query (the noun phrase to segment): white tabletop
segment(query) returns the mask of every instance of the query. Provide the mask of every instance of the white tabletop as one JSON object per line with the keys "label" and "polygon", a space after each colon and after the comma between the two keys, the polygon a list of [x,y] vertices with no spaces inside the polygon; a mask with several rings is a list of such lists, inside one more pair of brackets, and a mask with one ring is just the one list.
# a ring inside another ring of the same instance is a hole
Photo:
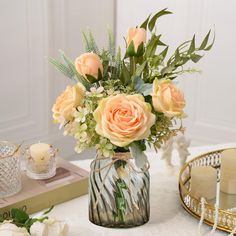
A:
{"label": "white tabletop", "polygon": [[[198,221],[190,216],[182,207],[179,200],[178,187],[178,179],[177,172],[171,175],[170,170],[165,165],[164,161],[160,160],[160,155],[158,155],[153,152],[147,152],[151,166],[150,170],[151,178],[151,214],[150,221],[146,224],[139,227],[127,229],[110,229],[97,226],[89,222],[88,217],[88,195],[83,196],[56,206],[50,214],[53,217],[64,220],[68,223],[70,230],[69,236],[128,236],[133,235],[137,236],[141,235],[150,236],[156,235],[161,236],[196,236],[198,235],[197,231]],[[191,155],[190,158],[210,150],[228,147],[236,147],[236,143],[229,144],[197,147],[190,148]],[[74,161],[75,164],[85,169],[89,170],[90,160],[85,160],[81,161]],[[226,234],[217,230],[213,236],[226,235]],[[204,225],[202,229],[205,232],[210,231],[210,227]],[[177,162],[177,153],[174,153],[174,161]]]}

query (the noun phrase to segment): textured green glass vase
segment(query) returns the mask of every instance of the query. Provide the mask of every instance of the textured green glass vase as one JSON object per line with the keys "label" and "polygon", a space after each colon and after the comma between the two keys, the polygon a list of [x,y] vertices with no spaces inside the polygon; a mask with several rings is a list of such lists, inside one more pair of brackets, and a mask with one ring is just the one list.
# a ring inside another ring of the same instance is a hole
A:
{"label": "textured green glass vase", "polygon": [[91,167],[89,189],[89,220],[96,225],[113,228],[128,228],[142,225],[148,222],[150,214],[149,194],[150,180],[148,170],[137,169],[134,165],[132,159],[128,158],[131,155],[128,153],[116,153],[116,159],[104,158],[98,158],[92,162]]}

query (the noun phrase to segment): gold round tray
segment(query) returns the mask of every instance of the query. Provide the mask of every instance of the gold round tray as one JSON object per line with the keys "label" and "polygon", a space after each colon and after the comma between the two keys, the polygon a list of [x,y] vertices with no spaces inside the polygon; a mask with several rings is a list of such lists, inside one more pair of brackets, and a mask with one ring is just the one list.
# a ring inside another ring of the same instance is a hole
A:
{"label": "gold round tray", "polygon": [[[221,163],[221,153],[226,149],[220,149],[222,150],[217,150],[206,153],[199,156],[186,163],[180,172],[179,179],[179,190],[181,202],[185,210],[189,213],[195,218],[200,219],[201,215],[201,207],[200,200],[191,195],[190,190],[191,168],[195,166],[211,166],[219,170]],[[218,223],[217,228],[224,231],[228,232],[232,232],[232,231],[236,226],[236,195],[231,195],[220,192],[220,203]],[[209,224],[207,225],[213,226],[214,224],[215,213],[215,209],[214,205],[216,200],[215,199],[208,201],[205,205],[205,210],[204,223]]]}

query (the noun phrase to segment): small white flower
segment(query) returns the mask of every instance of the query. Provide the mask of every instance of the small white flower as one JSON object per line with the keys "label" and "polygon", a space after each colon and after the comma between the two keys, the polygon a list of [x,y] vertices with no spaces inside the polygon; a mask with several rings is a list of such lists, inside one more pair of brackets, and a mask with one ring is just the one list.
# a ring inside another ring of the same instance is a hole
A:
{"label": "small white flower", "polygon": [[86,117],[89,113],[89,109],[85,107],[86,108],[78,107],[77,109],[73,114],[74,118],[75,116],[75,121],[79,123],[81,123],[85,122],[86,118]]}
{"label": "small white flower", "polygon": [[80,153],[86,149],[87,147],[87,146],[81,143],[77,143],[75,147],[75,152]]}
{"label": "small white flower", "polygon": [[105,157],[112,157],[114,154],[113,146],[109,141],[109,140],[102,138],[101,138],[100,142],[96,146],[97,151],[98,155],[101,155]]}
{"label": "small white flower", "polygon": [[90,88],[90,92],[86,92],[86,95],[90,97],[95,97],[99,98],[103,97],[103,93],[104,89],[101,85],[101,87],[97,88],[94,87]]}

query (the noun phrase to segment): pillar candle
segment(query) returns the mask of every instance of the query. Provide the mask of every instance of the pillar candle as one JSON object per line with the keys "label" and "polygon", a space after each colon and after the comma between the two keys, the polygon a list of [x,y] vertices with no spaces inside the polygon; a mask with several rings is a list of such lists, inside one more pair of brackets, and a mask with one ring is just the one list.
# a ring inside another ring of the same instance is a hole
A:
{"label": "pillar candle", "polygon": [[221,174],[220,181],[221,191],[228,194],[236,194],[236,149],[229,149],[222,152],[221,163]]}
{"label": "pillar candle", "polygon": [[191,174],[191,195],[197,198],[199,198],[203,197],[208,200],[214,199],[216,197],[217,177],[217,171],[215,168],[208,166],[199,166],[195,167],[192,167]]}
{"label": "pillar candle", "polygon": [[32,145],[31,144],[29,151],[30,149],[30,154],[38,171],[43,171],[45,167],[46,168],[47,168],[46,166],[48,163],[50,159],[50,145],[45,143],[37,143]]}

